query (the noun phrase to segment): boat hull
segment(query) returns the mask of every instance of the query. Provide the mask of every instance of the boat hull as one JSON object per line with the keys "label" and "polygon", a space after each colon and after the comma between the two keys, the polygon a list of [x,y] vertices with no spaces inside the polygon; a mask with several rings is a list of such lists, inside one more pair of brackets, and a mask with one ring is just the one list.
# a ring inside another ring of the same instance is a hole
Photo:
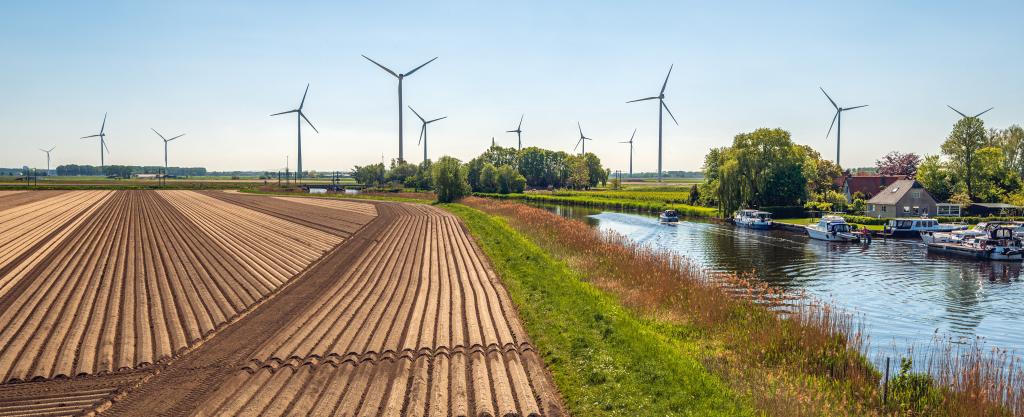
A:
{"label": "boat hull", "polygon": [[734,221],[734,224],[739,227],[761,230],[767,230],[772,228],[772,222],[754,222]]}
{"label": "boat hull", "polygon": [[860,242],[860,237],[855,235],[843,233],[839,233],[825,232],[812,227],[805,227],[810,238],[818,240],[840,242]]}
{"label": "boat hull", "polygon": [[928,243],[927,245],[929,252],[984,260],[1007,261],[1020,261],[1024,260],[1024,252],[1017,250],[1004,251],[997,249],[983,249],[952,243]]}

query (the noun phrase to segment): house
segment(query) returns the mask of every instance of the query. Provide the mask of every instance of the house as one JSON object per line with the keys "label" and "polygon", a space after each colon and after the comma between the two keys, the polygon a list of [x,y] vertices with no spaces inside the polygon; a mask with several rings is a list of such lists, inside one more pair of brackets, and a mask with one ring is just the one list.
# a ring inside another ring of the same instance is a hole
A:
{"label": "house", "polygon": [[853,201],[853,195],[858,192],[862,193],[865,199],[870,199],[888,186],[907,177],[901,176],[867,175],[855,176],[845,176],[841,187],[842,191],[848,201]]}
{"label": "house", "polygon": [[900,179],[891,184],[867,201],[866,215],[878,218],[890,218],[912,216],[928,216],[937,212],[937,204],[933,197],[928,193],[920,183],[911,179]]}
{"label": "house", "polygon": [[973,203],[968,206],[967,211],[968,215],[973,216],[999,216],[1016,215],[1020,213],[1024,208],[1018,206],[1002,203]]}

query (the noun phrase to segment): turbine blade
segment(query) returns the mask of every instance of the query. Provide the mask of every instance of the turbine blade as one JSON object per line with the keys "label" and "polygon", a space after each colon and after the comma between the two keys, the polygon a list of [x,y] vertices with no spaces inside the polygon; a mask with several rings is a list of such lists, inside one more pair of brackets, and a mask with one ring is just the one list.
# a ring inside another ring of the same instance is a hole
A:
{"label": "turbine blade", "polygon": [[105,143],[105,141],[101,139],[101,144],[102,146],[106,151],[108,155],[110,153],[109,149]]}
{"label": "turbine blade", "polygon": [[414,113],[422,122],[426,123],[426,120],[417,112],[410,106],[408,106]]}
{"label": "turbine blade", "polygon": [[632,143],[634,138],[637,131],[637,129],[634,129],[633,135],[632,133],[630,140],[628,141],[631,143]]}
{"label": "turbine blade", "polygon": [[443,116],[443,117],[438,118],[428,121],[426,121],[427,124],[431,123],[447,118],[447,116]]}
{"label": "turbine blade", "polygon": [[578,122],[578,126],[581,138],[583,138],[584,137],[581,126],[580,122]]}
{"label": "turbine blade", "polygon": [[101,129],[100,133],[101,135],[104,131],[105,125],[105,121],[107,117],[107,113],[105,113],[104,116],[103,121],[101,125]]}
{"label": "turbine blade", "polygon": [[522,114],[517,129],[517,131],[521,130],[521,127],[525,114]]}
{"label": "turbine blade", "polygon": [[300,110],[303,108],[304,104],[304,102],[308,93],[308,90],[310,85],[308,82],[306,88],[298,109]]}
{"label": "turbine blade", "polygon": [[163,135],[158,132],[153,128],[150,129],[159,136],[162,140],[167,141],[167,140]]}
{"label": "turbine blade", "polygon": [[671,64],[669,70],[662,87],[660,91],[660,94],[664,94],[665,90],[666,89],[668,80],[674,66],[674,64]]}
{"label": "turbine blade", "polygon": [[300,111],[299,114],[301,118],[307,122],[311,128],[313,128],[316,133],[319,133],[317,129],[313,125],[305,115],[305,114]]}
{"label": "turbine blade", "polygon": [[660,98],[657,96],[654,96],[650,97],[644,98],[628,101],[625,103],[630,103],[642,101],[657,99]]}
{"label": "turbine blade", "polygon": [[95,137],[99,137],[100,135],[96,134],[98,135],[93,135],[82,137],[80,138],[83,139],[91,138]]}
{"label": "turbine blade", "polygon": [[420,131],[419,139],[417,145],[418,147],[421,143],[425,132],[426,126],[426,124],[423,124],[421,128],[421,133]]}
{"label": "turbine blade", "polygon": [[968,116],[964,114],[965,113],[952,108],[954,107],[947,105],[945,106],[950,110],[954,112],[956,112],[957,115],[960,115],[965,118]]}
{"label": "turbine blade", "polygon": [[965,118],[969,117],[967,116],[963,113],[949,105],[946,106],[948,107],[955,112],[960,115],[964,118]]}
{"label": "turbine blade", "polygon": [[47,153],[52,152],[55,148],[55,146],[54,146],[50,148],[51,149],[47,151]]}
{"label": "turbine blade", "polygon": [[365,55],[362,55],[363,57],[376,65],[390,74],[396,77],[397,79],[398,75],[395,72],[379,63],[373,60]]}
{"label": "turbine blade", "polygon": [[848,108],[843,108],[842,111],[846,111],[860,108],[869,106],[867,105],[859,105],[861,106],[856,106]]}
{"label": "turbine blade", "polygon": [[995,108],[994,107],[990,107],[990,108],[974,116],[976,118],[977,118],[991,110]]}
{"label": "turbine blade", "polygon": [[829,129],[826,135],[826,139],[828,138],[833,127],[839,115],[839,111],[838,110],[835,114],[831,124],[830,125]]}
{"label": "turbine blade", "polygon": [[840,107],[836,104],[822,87],[819,87],[824,94],[828,99],[833,106],[838,110],[839,108]]}
{"label": "turbine blade", "polygon": [[433,57],[435,58],[431,59],[423,64],[406,73],[405,76],[407,76],[411,75],[418,70],[423,67],[437,59],[439,57]]}
{"label": "turbine blade", "polygon": [[583,139],[582,136],[578,141],[576,145],[573,149],[574,153],[579,147],[580,143],[582,143]]}
{"label": "turbine blade", "polygon": [[167,139],[168,143],[170,141],[172,141],[183,136],[185,136],[185,134],[180,134],[182,135],[179,135],[169,139]]}
{"label": "turbine blade", "polygon": [[678,122],[667,105],[662,100],[661,104],[668,113],[677,126],[678,126]]}
{"label": "turbine blade", "polygon": [[291,113],[295,113],[300,111],[297,109],[295,110],[286,111],[269,115],[272,116],[274,116],[286,114]]}
{"label": "turbine blade", "polygon": [[510,130],[505,132],[509,133],[515,133],[518,131],[514,130]]}

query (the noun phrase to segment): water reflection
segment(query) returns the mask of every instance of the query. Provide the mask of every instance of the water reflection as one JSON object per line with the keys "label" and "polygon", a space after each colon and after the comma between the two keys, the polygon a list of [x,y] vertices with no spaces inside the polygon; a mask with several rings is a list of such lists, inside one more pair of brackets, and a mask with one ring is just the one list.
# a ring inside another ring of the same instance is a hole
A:
{"label": "water reflection", "polygon": [[1024,301],[1024,285],[1020,284],[1022,267],[1020,263],[984,262],[928,254],[924,244],[915,240],[876,240],[869,245],[833,243],[812,240],[801,234],[778,230],[760,231],[736,228],[730,225],[696,220],[684,221],[675,226],[661,225],[652,215],[609,212],[586,208],[543,205],[548,209],[564,216],[582,220],[599,229],[615,231],[637,241],[685,255],[714,271],[752,274],[756,278],[782,288],[805,291],[814,296],[831,301],[863,316],[874,344],[904,347],[909,344],[928,345],[936,331],[957,338],[983,337],[996,346],[1024,350],[1024,326],[1018,325],[1022,315],[1019,305]]}

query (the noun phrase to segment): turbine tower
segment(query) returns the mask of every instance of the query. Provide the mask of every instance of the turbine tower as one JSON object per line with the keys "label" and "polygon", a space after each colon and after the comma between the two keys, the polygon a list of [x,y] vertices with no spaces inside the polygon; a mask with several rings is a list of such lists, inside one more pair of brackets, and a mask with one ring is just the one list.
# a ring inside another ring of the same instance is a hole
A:
{"label": "turbine tower", "polygon": [[515,130],[510,130],[506,132],[509,133],[516,133],[517,135],[518,145],[518,149],[521,150],[521,135],[522,131],[521,128],[523,119],[525,115],[521,115],[521,118],[517,127]]}
{"label": "turbine tower", "polygon": [[578,121],[578,126],[580,134],[580,137],[576,145],[573,150],[575,151],[578,148],[582,147],[581,151],[581,155],[585,155],[585,141],[590,140],[594,140],[592,139],[587,137],[583,134],[581,126],[579,122]]}
{"label": "turbine tower", "polygon": [[949,105],[946,106],[950,108],[950,109],[962,116],[962,118],[968,118],[972,117],[974,118],[978,118],[989,111],[994,109],[994,107],[992,107],[973,116],[968,116],[964,113]]}
{"label": "turbine tower", "polygon": [[819,87],[823,93],[828,99],[835,109],[836,111],[828,132],[826,135],[826,140],[828,137],[834,125],[837,131],[837,144],[836,165],[840,167],[840,154],[841,122],[841,116],[842,112],[864,107],[868,105],[862,105],[846,108],[838,106],[835,101],[831,99],[831,98],[823,88]]}
{"label": "turbine tower", "polygon": [[635,129],[629,141],[623,141],[618,143],[628,143],[630,148],[629,161],[629,175],[632,179],[633,171],[633,146],[635,134],[637,130]]}
{"label": "turbine tower", "polygon": [[308,83],[299,106],[297,109],[282,112],[273,114],[271,116],[281,115],[291,113],[296,113],[297,117],[297,125],[298,149],[296,178],[301,180],[302,172],[302,152],[301,129],[303,119],[317,133],[319,133],[317,129],[311,123],[303,112],[304,102],[308,93],[309,85]]}
{"label": "turbine tower", "polygon": [[404,112],[402,87],[404,78],[411,75],[424,66],[437,59],[436,57],[405,73],[397,73],[379,63],[364,55],[361,55],[366,59],[398,79],[398,131],[399,135],[398,158],[399,162],[403,161],[403,114]]}
{"label": "turbine tower", "polygon": [[172,141],[185,135],[186,134],[181,134],[176,136],[169,139],[166,138],[161,134],[154,129],[150,128],[164,141],[164,159],[165,165],[164,174],[165,178],[167,174],[168,162],[168,142]]}
{"label": "turbine tower", "polygon": [[104,155],[104,151],[109,154],[109,150],[105,143],[105,135],[104,131],[105,127],[105,121],[107,117],[107,113],[105,113],[99,134],[82,137],[81,139],[85,139],[89,138],[98,137],[99,138],[101,159],[101,175],[105,164]]}
{"label": "turbine tower", "polygon": [[42,148],[38,149],[46,154],[47,160],[47,175],[49,175],[50,166],[51,152],[55,149],[55,145],[53,148],[52,146],[49,150],[41,149]]}
{"label": "turbine tower", "polygon": [[428,159],[427,154],[427,125],[429,124],[446,118],[447,116],[442,117],[430,120],[426,120],[417,112],[409,105],[410,110],[412,110],[417,117],[421,120],[422,124],[421,131],[419,139],[423,146],[423,160],[425,161]]}
{"label": "turbine tower", "polygon": [[677,126],[678,123],[664,101],[666,85],[674,65],[670,65],[670,68],[661,88],[659,95],[655,96],[628,101],[628,103],[657,99],[659,100],[658,140],[658,182],[662,181],[663,134],[663,110],[668,112],[668,113]]}

